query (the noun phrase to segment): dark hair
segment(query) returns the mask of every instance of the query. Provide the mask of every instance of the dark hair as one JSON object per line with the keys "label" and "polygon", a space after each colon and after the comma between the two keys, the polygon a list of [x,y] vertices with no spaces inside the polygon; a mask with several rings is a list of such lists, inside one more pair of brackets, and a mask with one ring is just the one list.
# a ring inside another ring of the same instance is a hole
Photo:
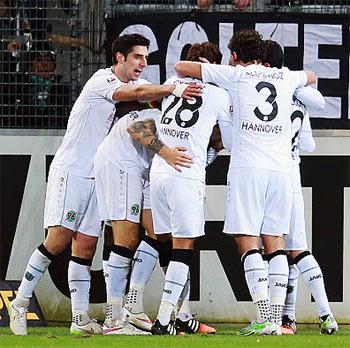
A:
{"label": "dark hair", "polygon": [[265,63],[267,63],[272,67],[280,68],[283,66],[284,62],[284,53],[281,47],[276,41],[272,40],[265,40],[264,43],[265,44],[266,58]]}
{"label": "dark hair", "polygon": [[236,32],[234,34],[230,40],[228,47],[230,49],[231,53],[235,52],[240,60],[246,63],[254,60],[258,60],[264,63],[265,59],[265,50],[264,50],[262,37],[257,31],[248,29],[244,29]]}
{"label": "dark hair", "polygon": [[210,63],[214,63],[221,64],[222,56],[222,55],[219,49],[215,44],[208,42],[205,42],[201,43],[196,43],[191,46],[186,56],[186,60],[191,61],[200,61],[199,58],[200,57],[206,58]]}
{"label": "dark hair", "polygon": [[122,36],[117,37],[113,42],[111,52],[112,50],[112,58],[114,65],[116,62],[115,56],[117,52],[118,52],[122,53],[126,59],[128,54],[132,51],[134,46],[145,46],[149,49],[150,42],[147,38],[139,34],[135,33],[133,34],[126,34]]}

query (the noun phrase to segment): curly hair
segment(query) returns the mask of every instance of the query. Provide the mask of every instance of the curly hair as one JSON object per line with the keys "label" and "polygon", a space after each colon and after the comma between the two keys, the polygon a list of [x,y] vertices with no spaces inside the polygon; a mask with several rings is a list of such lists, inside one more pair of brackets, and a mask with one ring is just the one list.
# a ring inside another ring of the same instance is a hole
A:
{"label": "curly hair", "polygon": [[112,60],[115,65],[116,61],[115,57],[118,52],[122,53],[126,59],[128,54],[132,51],[134,46],[145,46],[149,49],[150,42],[147,38],[139,34],[135,33],[133,34],[126,34],[122,36],[117,37],[113,42],[111,52],[112,50]]}
{"label": "curly hair", "polygon": [[267,63],[272,67],[280,68],[283,66],[284,62],[284,53],[281,47],[276,41],[272,40],[266,40],[264,41],[266,56],[265,63]]}
{"label": "curly hair", "polygon": [[220,64],[222,59],[222,55],[219,49],[215,44],[208,42],[205,42],[201,43],[196,43],[191,46],[186,56],[186,60],[191,61],[200,61],[199,57],[201,57],[205,58],[211,63],[215,63]]}
{"label": "curly hair", "polygon": [[247,63],[254,60],[258,60],[265,63],[265,57],[266,55],[263,43],[262,37],[256,30],[245,29],[235,32],[230,41],[227,47],[231,50],[231,54],[235,52],[240,60],[245,63]]}

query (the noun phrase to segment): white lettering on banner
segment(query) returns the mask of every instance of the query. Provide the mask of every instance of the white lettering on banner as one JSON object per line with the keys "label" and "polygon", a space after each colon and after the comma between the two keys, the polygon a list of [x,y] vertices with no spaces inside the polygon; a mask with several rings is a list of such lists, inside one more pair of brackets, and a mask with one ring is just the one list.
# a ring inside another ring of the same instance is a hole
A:
{"label": "white lettering on banner", "polygon": [[271,39],[276,41],[280,44],[282,48],[287,47],[298,47],[298,23],[256,23],[256,30],[263,35],[263,39]]}
{"label": "white lettering on banner", "polygon": [[[158,51],[158,47],[157,40],[151,28],[145,25],[139,24],[134,24],[136,25],[131,25],[125,28],[120,34],[121,35],[128,34],[137,33],[146,37],[150,42],[149,54]],[[159,65],[148,65],[141,77],[155,84],[160,84],[160,70]]]}
{"label": "white lettering on banner", "polygon": [[[319,45],[342,45],[342,25],[306,24],[304,24],[304,70],[311,70],[315,72],[318,78],[337,79],[340,77],[339,70],[339,59],[319,59]],[[337,119],[341,118],[341,98],[335,97],[327,97],[325,108],[321,111],[313,114],[314,117],[332,118]]]}
{"label": "white lettering on banner", "polygon": [[219,23],[219,48],[223,56],[221,64],[229,64],[230,55],[231,55],[230,51],[228,48],[228,44],[230,40],[233,35],[234,29],[234,24],[232,23]]}
{"label": "white lettering on banner", "polygon": [[198,43],[204,42],[209,40],[205,31],[198,23],[189,21],[180,24],[174,29],[169,39],[166,57],[166,79],[175,74],[174,67],[175,63],[180,60],[182,51],[184,46],[188,44]]}

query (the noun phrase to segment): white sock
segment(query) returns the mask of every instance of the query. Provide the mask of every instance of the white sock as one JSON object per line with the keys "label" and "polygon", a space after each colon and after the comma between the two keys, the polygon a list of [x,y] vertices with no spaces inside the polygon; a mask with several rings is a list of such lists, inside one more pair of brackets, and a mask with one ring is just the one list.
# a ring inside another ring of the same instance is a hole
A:
{"label": "white sock", "polygon": [[27,265],[25,272],[18,290],[21,297],[31,298],[35,288],[38,283],[44,274],[46,270],[51,262],[51,260],[44,255],[37,249],[35,249],[30,258]]}
{"label": "white sock", "polygon": [[189,299],[190,295],[190,272],[188,272],[188,275],[186,283],[181,294],[177,305],[179,309],[176,315],[176,317],[180,319],[182,321],[187,321],[193,318],[190,307],[190,303]]}
{"label": "white sock", "polygon": [[282,315],[286,297],[288,281],[288,277],[289,271],[287,257],[285,254],[277,254],[270,259],[269,264],[269,280],[270,300],[272,316],[272,321],[278,325],[282,325]]}
{"label": "white sock", "polygon": [[287,292],[284,310],[282,315],[287,315],[290,319],[295,321],[296,320],[295,311],[296,306],[297,290],[299,275],[299,271],[298,267],[294,264],[290,265],[289,266],[289,272],[288,281]]}
{"label": "white sock", "polygon": [[297,264],[301,275],[315,300],[318,307],[320,317],[325,315],[332,314],[326,293],[324,284],[323,275],[319,265],[313,255],[309,254],[301,259]]}
{"label": "white sock", "polygon": [[257,322],[263,322],[271,319],[270,305],[268,291],[268,274],[264,262],[260,253],[256,252],[257,253],[252,253],[247,256],[243,255],[242,259],[245,273],[246,282],[251,296],[254,304],[256,304],[257,316]]}
{"label": "white sock", "polygon": [[176,261],[170,261],[165,277],[165,282],[161,304],[159,310],[157,317],[162,325],[167,325],[170,321],[171,315],[180,296],[187,280],[187,276],[189,271],[189,266],[184,263]]}
{"label": "white sock", "polygon": [[144,287],[148,281],[155,267],[157,260],[159,256],[159,252],[146,242],[142,240],[135,253],[133,267],[131,275],[130,283],[131,287],[135,284],[137,284],[138,288]]}
{"label": "white sock", "polygon": [[88,313],[89,309],[89,295],[91,279],[90,274],[90,270],[91,266],[84,265],[76,262],[77,261],[70,260],[68,268],[68,280],[71,298],[72,311],[73,317],[78,314],[83,312]]}
{"label": "white sock", "polygon": [[108,267],[109,279],[107,289],[107,302],[110,303],[119,302],[120,299],[123,299],[125,293],[127,282],[127,278],[130,270],[131,262],[132,258],[122,256],[112,251],[108,263]]}

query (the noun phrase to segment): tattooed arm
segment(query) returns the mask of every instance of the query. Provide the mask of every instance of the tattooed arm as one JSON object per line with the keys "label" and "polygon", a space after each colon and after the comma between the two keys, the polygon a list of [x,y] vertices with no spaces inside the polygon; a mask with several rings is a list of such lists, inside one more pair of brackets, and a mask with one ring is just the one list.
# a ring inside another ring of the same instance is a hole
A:
{"label": "tattooed arm", "polygon": [[181,169],[178,167],[183,167],[190,168],[192,161],[192,156],[186,154],[183,152],[188,150],[184,147],[178,147],[170,148],[163,143],[156,135],[156,128],[155,123],[153,119],[149,119],[142,121],[138,121],[132,124],[127,130],[128,132],[134,140],[163,157],[168,164],[181,173]]}

